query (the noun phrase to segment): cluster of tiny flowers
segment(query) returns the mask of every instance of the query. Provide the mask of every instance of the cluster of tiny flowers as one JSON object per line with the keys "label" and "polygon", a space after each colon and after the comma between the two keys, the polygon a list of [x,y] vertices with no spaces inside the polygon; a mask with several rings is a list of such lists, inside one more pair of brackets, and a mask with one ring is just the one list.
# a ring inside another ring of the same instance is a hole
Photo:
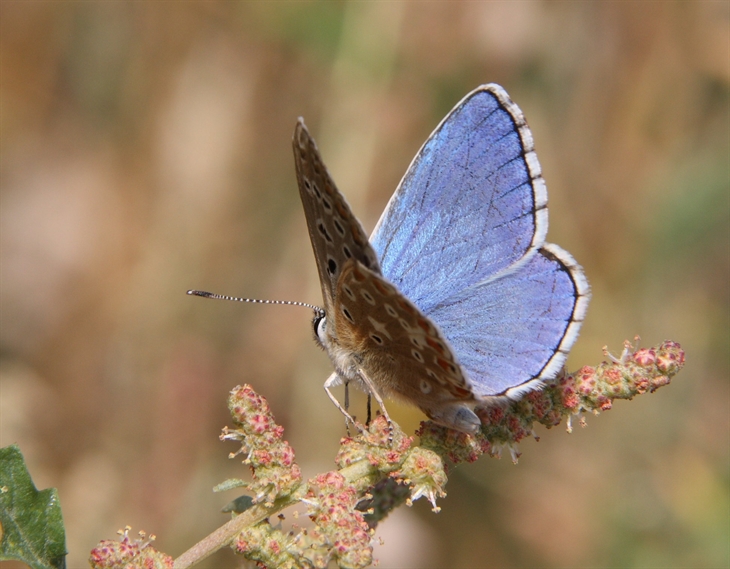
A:
{"label": "cluster of tiny flowers", "polygon": [[238,429],[224,429],[221,440],[238,440],[243,447],[231,457],[247,452],[244,462],[251,467],[254,481],[246,485],[255,495],[255,502],[263,502],[269,505],[279,496],[291,494],[301,483],[301,471],[295,460],[294,452],[289,443],[283,440],[283,427],[276,424],[267,401],[253,390],[249,384],[233,388],[229,397],[229,408]]}
{"label": "cluster of tiny flowers", "polygon": [[439,512],[440,508],[436,506],[436,498],[445,496],[443,489],[447,481],[444,463],[440,456],[433,451],[422,447],[416,447],[409,453],[400,470],[392,475],[411,487],[411,495],[407,502],[410,506],[413,501],[423,496],[427,498],[431,504],[434,512]]}
{"label": "cluster of tiny flowers", "polygon": [[[237,429],[224,429],[221,439],[238,441],[242,448],[231,457],[246,453],[245,461],[253,472],[253,482],[230,480],[218,486],[221,490],[245,485],[254,493],[253,502],[263,504],[273,515],[277,510],[297,502],[306,503],[313,528],[295,527],[287,534],[265,520],[235,531],[225,540],[239,553],[263,567],[289,569],[307,568],[324,569],[333,561],[341,568],[358,569],[371,565],[373,528],[396,506],[425,496],[437,512],[436,499],[445,496],[446,462],[473,462],[483,454],[499,457],[506,448],[515,462],[519,456],[517,444],[527,436],[536,437],[534,427],[538,423],[550,428],[567,419],[569,431],[571,417],[608,410],[615,399],[630,399],[668,384],[684,365],[684,353],[678,343],[667,341],[654,348],[635,348],[627,341],[619,358],[603,350],[608,360],[595,367],[586,366],[571,374],[562,373],[541,390],[528,393],[519,401],[508,401],[475,410],[482,423],[481,431],[473,437],[426,421],[419,430],[420,446],[413,446],[413,438],[406,436],[398,426],[379,416],[366,429],[360,426],[358,436],[343,438],[336,462],[340,470],[324,473],[304,483],[292,449],[283,438],[283,428],[276,424],[267,401],[247,385],[237,387],[230,393],[229,406]],[[140,532],[140,539],[130,540],[127,527],[118,541],[103,541],[91,551],[90,562],[93,569],[172,569],[174,560],[149,546],[154,537]]]}
{"label": "cluster of tiny flowers", "polygon": [[432,423],[424,423],[419,432],[422,445],[455,463],[476,460],[483,452],[499,458],[503,449],[508,449],[515,463],[519,456],[516,445],[527,436],[535,437],[534,426],[538,423],[550,428],[559,424],[566,418],[569,432],[571,428],[571,418],[585,412],[596,413],[610,409],[615,399],[630,399],[668,384],[684,365],[684,353],[679,344],[668,340],[654,348],[635,348],[628,340],[620,357],[613,357],[604,349],[604,353],[610,360],[595,367],[586,366],[571,374],[561,374],[541,390],[528,393],[521,400],[505,404],[475,409],[482,423],[481,433],[473,437],[457,433]]}
{"label": "cluster of tiny flowers", "polygon": [[266,520],[256,525],[244,528],[232,545],[235,552],[245,556],[249,560],[256,561],[260,567],[267,567],[283,569],[297,569],[302,567],[291,535],[286,534],[279,529],[272,526]]}
{"label": "cluster of tiny flowers", "polygon": [[154,534],[149,536],[140,530],[138,539],[131,540],[128,532],[132,529],[128,526],[123,530],[119,530],[120,537],[119,541],[109,540],[103,540],[91,551],[89,561],[93,569],[172,569],[174,559],[158,551],[149,545],[155,538]]}
{"label": "cluster of tiny flowers", "polygon": [[264,567],[285,569],[304,568],[325,569],[333,559],[340,568],[355,569],[366,567],[372,563],[372,533],[361,512],[355,508],[359,499],[357,490],[339,472],[327,472],[308,481],[308,491],[302,500],[309,508],[309,517],[315,526],[286,534],[266,521],[243,530],[233,543],[234,550]]}
{"label": "cluster of tiny flowers", "polygon": [[[431,502],[434,510],[438,511],[435,502],[436,498],[444,495],[443,488],[447,480],[443,462],[438,455],[427,449],[420,447],[413,447],[413,437],[406,436],[396,424],[390,425],[385,417],[379,415],[370,423],[369,428],[356,437],[343,439],[335,462],[341,469],[365,458],[372,468],[382,475],[386,474],[398,483],[407,485],[410,489],[410,496],[406,498],[409,505],[415,500],[424,496]],[[379,495],[375,489],[372,498],[380,506],[388,501],[388,497]]]}
{"label": "cluster of tiny flowers", "polygon": [[[289,445],[283,440],[283,429],[275,423],[267,402],[247,385],[232,390],[229,400],[229,407],[238,429],[224,431],[222,439],[239,441],[243,446],[240,452],[247,452],[245,461],[252,469],[255,482],[249,485],[235,479],[219,485],[220,490],[245,485],[257,493],[257,501],[266,500],[265,505],[272,505],[275,498],[295,496],[309,507],[309,516],[315,527],[285,533],[267,520],[242,530],[232,542],[234,550],[263,567],[297,568],[302,567],[325,568],[332,559],[342,568],[363,568],[372,562],[371,530],[356,506],[367,486],[357,487],[338,472],[327,472],[302,485],[300,470],[294,462],[294,455]],[[368,435],[357,437],[359,444],[351,440],[350,449],[353,455],[358,452],[361,461],[370,450],[369,462],[383,465],[396,461],[391,470],[399,466],[403,451],[409,448],[412,440],[399,432],[398,443],[388,446],[391,434],[386,420],[375,420]]]}
{"label": "cluster of tiny flowers", "polygon": [[[445,495],[443,489],[447,481],[445,465],[447,459],[452,462],[475,461],[482,453],[498,457],[506,448],[515,462],[519,456],[517,444],[527,436],[535,436],[534,427],[539,423],[549,428],[582,413],[608,410],[615,399],[627,399],[665,386],[684,364],[684,353],[676,342],[666,342],[655,348],[635,349],[628,341],[621,356],[616,358],[605,352],[609,361],[594,367],[585,367],[572,374],[561,374],[542,389],[526,394],[522,399],[475,409],[482,422],[481,432],[472,436],[427,422],[419,429],[420,446],[382,416],[376,417],[365,430],[361,425],[357,436],[343,438],[336,460],[340,472],[328,472],[303,483],[290,446],[282,439],[283,429],[275,423],[267,402],[247,385],[232,390],[229,405],[238,429],[225,431],[222,438],[240,441],[248,463],[253,470],[255,483],[248,485],[256,495],[255,500],[269,506],[278,498],[287,498],[289,505],[299,501],[307,505],[313,528],[295,528],[288,534],[266,521],[244,528],[233,541],[234,549],[263,567],[300,568],[326,568],[332,561],[342,568],[361,568],[372,563],[372,529],[396,506],[426,496],[437,512],[436,499]],[[242,485],[231,480],[228,485]]]}
{"label": "cluster of tiny flowers", "polygon": [[335,461],[339,468],[343,468],[366,458],[372,467],[378,471],[386,474],[398,470],[402,463],[413,442],[413,438],[405,435],[401,429],[395,424],[389,425],[387,419],[380,414],[370,423],[367,430],[363,429],[358,436],[343,438]]}
{"label": "cluster of tiny flowers", "polygon": [[420,445],[435,452],[440,456],[455,464],[462,462],[474,462],[483,454],[492,452],[492,445],[486,437],[480,436],[472,436],[450,429],[429,421],[424,421],[416,433],[420,438]]}
{"label": "cluster of tiny flowers", "polygon": [[671,378],[684,366],[685,355],[679,344],[671,341],[665,341],[657,347],[636,349],[627,340],[620,358],[612,357],[604,347],[604,354],[611,360],[594,367],[586,366],[566,378],[562,387],[567,406],[575,412],[607,410],[611,408],[614,399],[631,399],[635,396],[650,392],[670,383]]}
{"label": "cluster of tiny flowers", "polygon": [[339,567],[353,569],[369,566],[372,562],[371,531],[361,512],[355,509],[360,498],[357,489],[345,480],[344,476],[337,472],[332,471],[319,475],[308,482],[310,489],[304,501],[310,506],[309,515],[316,527],[309,532],[311,545],[315,545],[310,538],[320,542],[323,537],[324,547],[310,547],[310,551],[315,554],[309,557],[315,567],[326,567],[330,556],[335,560]]}

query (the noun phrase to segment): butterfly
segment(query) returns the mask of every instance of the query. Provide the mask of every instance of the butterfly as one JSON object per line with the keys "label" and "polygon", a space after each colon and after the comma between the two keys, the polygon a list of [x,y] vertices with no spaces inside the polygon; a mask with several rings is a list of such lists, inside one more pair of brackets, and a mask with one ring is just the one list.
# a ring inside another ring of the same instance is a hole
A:
{"label": "butterfly", "polygon": [[547,193],[530,130],[521,111],[501,86],[487,83],[466,95],[437,127],[417,153],[369,238],[333,181],[301,117],[295,127],[293,143],[297,179],[322,290],[324,309],[315,313],[313,324],[317,341],[326,351],[336,371],[325,382],[327,394],[346,416],[351,419],[330,390],[339,383],[358,385],[374,397],[387,417],[382,397],[395,397],[417,406],[434,422],[473,435],[481,425],[474,408],[517,398],[553,379],[562,368],[585,317],[591,291],[582,270],[570,254],[545,240],[548,226]]}

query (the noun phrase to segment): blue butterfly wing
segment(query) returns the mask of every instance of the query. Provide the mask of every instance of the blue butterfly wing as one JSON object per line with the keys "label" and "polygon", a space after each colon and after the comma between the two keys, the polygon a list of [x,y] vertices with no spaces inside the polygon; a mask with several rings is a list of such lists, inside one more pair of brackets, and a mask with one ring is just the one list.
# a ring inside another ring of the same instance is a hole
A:
{"label": "blue butterfly wing", "polygon": [[532,146],[532,138],[520,111],[500,86],[486,85],[467,95],[441,123],[419,151],[389,203],[370,240],[382,263],[382,272],[419,307],[426,312],[451,294],[509,267],[544,242],[547,226],[547,194]]}
{"label": "blue butterfly wing", "polygon": [[446,117],[419,151],[385,210],[371,238],[384,275],[440,327],[468,375],[476,395],[516,395],[558,372],[576,336],[588,302],[588,286],[581,270],[569,254],[554,246],[543,247],[547,230],[547,194],[530,131],[521,112],[500,86],[486,84],[467,95]]}
{"label": "blue butterfly wing", "polygon": [[569,351],[576,339],[587,308],[589,297],[589,287],[582,271],[570,254],[553,244],[546,244],[511,271],[507,271],[454,294],[434,308],[428,315],[441,329],[450,342],[460,363],[471,381],[473,393],[480,397],[503,395],[513,397],[540,386],[542,381],[553,378],[562,369]]}

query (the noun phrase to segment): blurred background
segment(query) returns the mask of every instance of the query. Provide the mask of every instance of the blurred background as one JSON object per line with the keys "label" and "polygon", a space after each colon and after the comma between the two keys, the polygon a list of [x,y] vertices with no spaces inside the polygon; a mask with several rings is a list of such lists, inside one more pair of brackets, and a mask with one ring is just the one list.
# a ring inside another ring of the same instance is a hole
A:
{"label": "blurred background", "polygon": [[[594,291],[587,318],[568,369],[600,363],[604,344],[619,354],[623,341],[640,334],[643,347],[671,338],[687,350],[687,366],[668,388],[615,406],[569,436],[561,426],[522,443],[520,464],[486,458],[452,469],[441,513],[435,515],[423,501],[397,511],[378,530],[386,544],[375,549],[382,568],[569,567],[728,567],[730,563],[730,4],[726,2],[208,2],[181,3],[3,2],[0,6],[0,373],[0,445],[19,443],[38,488],[58,487],[67,529],[70,568],[85,567],[89,549],[127,524],[157,535],[157,547],[175,557],[228,519],[219,509],[236,494],[212,494],[214,484],[247,472],[217,435],[230,421],[225,400],[231,387],[248,381],[269,400],[307,477],[331,469],[344,421],[321,389],[331,365],[312,340],[311,313],[303,309],[212,302],[184,295],[190,287],[249,297],[322,302],[294,173],[290,139],[297,116],[305,117],[334,178],[369,232],[420,145],[452,106],[479,83],[500,82],[521,107],[533,131],[550,196],[550,240],[569,250],[583,266]],[[411,433],[422,418],[418,411],[391,404],[389,411]],[[242,562],[226,549],[207,561],[204,567],[236,567]]]}

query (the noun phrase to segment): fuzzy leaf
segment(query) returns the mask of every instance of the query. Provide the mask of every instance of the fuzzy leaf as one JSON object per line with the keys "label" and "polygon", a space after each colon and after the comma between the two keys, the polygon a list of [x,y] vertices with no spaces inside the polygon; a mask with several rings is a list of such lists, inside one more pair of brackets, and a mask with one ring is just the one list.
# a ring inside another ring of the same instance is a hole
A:
{"label": "fuzzy leaf", "polygon": [[26,563],[33,569],[64,569],[66,552],[65,533],[57,490],[53,488],[38,491],[35,487],[25,464],[24,459],[17,445],[0,448],[0,539],[0,560],[16,560]]}

